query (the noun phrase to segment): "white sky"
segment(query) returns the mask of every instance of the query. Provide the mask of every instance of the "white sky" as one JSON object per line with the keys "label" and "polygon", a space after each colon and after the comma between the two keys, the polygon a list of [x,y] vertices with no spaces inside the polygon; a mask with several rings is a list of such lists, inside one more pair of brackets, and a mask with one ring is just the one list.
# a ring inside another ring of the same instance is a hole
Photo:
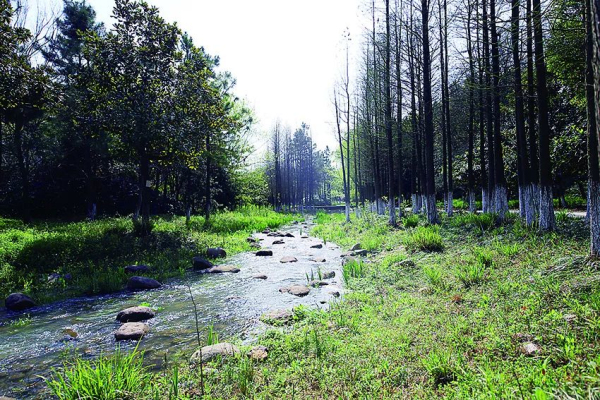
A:
{"label": "white sky", "polygon": [[[258,151],[263,152],[267,147],[268,134],[276,119],[295,130],[303,121],[310,124],[313,138],[321,150],[327,145],[334,149],[336,145],[333,127],[334,115],[332,96],[334,82],[340,77],[345,60],[345,43],[341,37],[347,27],[355,39],[360,35],[359,0],[148,0],[149,3],[158,7],[162,16],[169,22],[177,21],[178,27],[192,36],[196,45],[203,46],[209,54],[220,56],[222,70],[230,71],[237,81],[234,92],[251,106],[259,120],[257,137],[254,142]],[[86,0],[96,9],[98,20],[110,27],[113,0]],[[61,0],[46,0],[54,4],[54,8],[60,9]],[[357,46],[358,40],[353,40],[352,45]]]}

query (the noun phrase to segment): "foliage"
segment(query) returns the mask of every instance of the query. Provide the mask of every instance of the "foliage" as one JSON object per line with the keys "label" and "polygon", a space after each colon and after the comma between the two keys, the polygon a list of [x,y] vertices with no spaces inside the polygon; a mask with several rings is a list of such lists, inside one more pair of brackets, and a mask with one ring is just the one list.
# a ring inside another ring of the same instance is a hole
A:
{"label": "foliage", "polygon": [[444,247],[443,240],[439,232],[439,228],[436,226],[422,226],[414,229],[405,239],[405,244],[408,249],[426,251],[441,251]]}

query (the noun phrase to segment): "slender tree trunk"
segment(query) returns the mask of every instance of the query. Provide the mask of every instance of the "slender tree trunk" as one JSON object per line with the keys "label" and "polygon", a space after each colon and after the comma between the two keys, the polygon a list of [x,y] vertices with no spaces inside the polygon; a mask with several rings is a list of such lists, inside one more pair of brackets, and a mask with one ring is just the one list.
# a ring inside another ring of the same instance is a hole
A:
{"label": "slender tree trunk", "polygon": [[21,183],[21,215],[24,222],[28,224],[31,220],[31,204],[30,195],[29,172],[25,159],[25,154],[23,148],[23,137],[24,123],[19,117],[14,124],[14,129],[13,138],[18,167]]}
{"label": "slender tree trunk", "polygon": [[334,101],[336,116],[336,122],[338,137],[338,142],[340,150],[340,154],[342,166],[343,182],[344,190],[345,210],[346,222],[350,222],[350,211],[348,194],[349,192],[347,188],[348,184],[346,177],[346,169],[343,145],[343,140],[341,131],[340,118],[340,112],[337,98],[337,94],[338,93],[334,92]]}
{"label": "slender tree trunk", "polygon": [[468,189],[469,212],[474,213],[476,209],[475,200],[475,186],[474,169],[473,167],[474,161],[474,91],[475,77],[473,55],[473,50],[471,36],[471,28],[472,8],[471,3],[469,0],[467,3],[468,8],[467,13],[466,31],[467,33],[467,48],[469,64],[469,73],[468,88],[469,92],[468,97],[469,106],[468,133],[468,153],[467,157]]}
{"label": "slender tree trunk", "polygon": [[528,177],[528,171],[527,150],[525,132],[525,123],[522,80],[521,65],[519,45],[520,0],[512,0],[511,36],[514,68],[515,108],[516,129],[517,143],[517,164],[519,191],[519,205],[521,218],[528,220],[527,212],[528,208],[530,183]]}
{"label": "slender tree trunk", "polygon": [[[594,22],[597,24],[596,29],[600,27],[598,14],[600,8],[596,8],[596,20],[594,20],[592,9],[592,0],[586,0],[586,91],[588,131],[587,129],[588,151],[588,217],[589,221],[591,242],[590,253],[592,257],[600,258],[600,167],[599,163],[600,119],[598,108],[600,104],[599,99],[600,83],[594,79],[594,50],[597,56],[600,49],[598,35],[596,37],[596,49],[594,47]],[[597,29],[596,34],[600,33]],[[596,73],[600,72],[597,68]],[[596,62],[600,61],[596,58]]]}
{"label": "slender tree trunk", "polygon": [[535,64],[537,77],[538,109],[539,143],[540,202],[539,217],[540,230],[553,230],[555,227],[555,220],[553,203],[552,172],[552,166],[550,152],[550,130],[548,118],[548,94],[544,48],[542,26],[541,5],[540,0],[533,0],[533,19],[535,51]]}
{"label": "slender tree trunk", "polygon": [[211,213],[211,204],[212,200],[211,195],[211,176],[212,172],[211,159],[212,159],[211,154],[211,147],[210,134],[207,133],[206,138],[206,149],[207,153],[206,162],[206,172],[205,191],[206,189],[205,200],[206,200],[204,214],[205,212],[205,221],[209,221]]}
{"label": "slender tree trunk", "polygon": [[392,125],[392,111],[391,88],[391,47],[390,43],[391,35],[390,23],[389,0],[386,0],[386,34],[385,67],[385,103],[385,122],[388,151],[388,196],[389,218],[388,223],[394,227],[396,223],[394,176],[394,157]]}
{"label": "slender tree trunk", "polygon": [[490,64],[489,33],[487,6],[486,0],[483,0],[482,4],[483,8],[483,52],[484,62],[485,84],[485,98],[487,144],[487,153],[488,169],[487,186],[488,190],[487,194],[488,212],[496,212],[495,196],[494,196],[496,184],[495,179],[495,170],[494,131],[492,77],[492,73]]}
{"label": "slender tree trunk", "polygon": [[443,19],[442,12],[442,0],[438,0],[439,22],[440,59],[441,100],[441,110],[440,119],[442,143],[442,169],[443,191],[444,212],[447,208],[448,204],[448,173],[447,169],[448,161],[447,129],[446,122],[446,76],[445,78],[446,69],[445,64],[446,60],[445,55]]}
{"label": "slender tree trunk", "polygon": [[536,100],[534,76],[534,70],[532,10],[531,0],[525,0],[527,7],[526,23],[527,33],[526,45],[527,49],[527,105],[528,113],[527,117],[529,149],[529,158],[530,162],[529,175],[530,186],[529,191],[529,201],[525,206],[531,209],[526,210],[526,223],[529,227],[533,225],[539,213],[539,156],[537,143],[536,122]]}
{"label": "slender tree trunk", "polygon": [[422,29],[423,51],[423,87],[424,109],[425,135],[426,188],[427,217],[430,224],[437,224],[439,221],[436,206],[436,197],[434,169],[434,138],[433,115],[432,97],[431,88],[431,64],[429,36],[429,9],[428,0],[422,0],[421,4],[422,10]]}
{"label": "slender tree trunk", "polygon": [[398,3],[396,0],[396,22],[395,26],[396,42],[396,50],[395,48],[396,58],[395,62],[396,70],[396,110],[397,118],[396,131],[398,151],[397,183],[398,187],[397,189],[399,210],[398,215],[401,218],[404,212],[402,204],[403,200],[403,181],[404,171],[403,164],[404,159],[403,154],[403,134],[402,123],[403,117],[402,108],[403,92],[401,76],[401,44],[402,46],[401,35],[402,32],[399,21],[400,17],[398,10]]}

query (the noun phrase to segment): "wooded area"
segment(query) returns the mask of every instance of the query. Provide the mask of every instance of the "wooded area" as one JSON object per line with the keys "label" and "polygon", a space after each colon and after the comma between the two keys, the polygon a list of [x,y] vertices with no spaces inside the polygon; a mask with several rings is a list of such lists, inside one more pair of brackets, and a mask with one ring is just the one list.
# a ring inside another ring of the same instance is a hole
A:
{"label": "wooded area", "polygon": [[28,3],[2,0],[0,4],[1,17],[0,148],[0,212],[4,215],[16,215],[27,221],[34,217],[93,218],[97,215],[133,214],[136,221],[141,215],[141,231],[147,231],[150,213],[182,213],[201,212],[207,216],[216,205],[236,206],[240,183],[238,178],[249,150],[245,134],[250,127],[252,116],[248,108],[231,93],[235,81],[230,74],[216,72],[219,59],[208,54],[175,25],[161,18],[157,9],[144,2],[117,0],[113,11],[115,24],[109,31],[96,21],[94,9],[83,1],[65,1],[63,14],[55,21],[50,17],[38,16],[35,30],[27,29]]}

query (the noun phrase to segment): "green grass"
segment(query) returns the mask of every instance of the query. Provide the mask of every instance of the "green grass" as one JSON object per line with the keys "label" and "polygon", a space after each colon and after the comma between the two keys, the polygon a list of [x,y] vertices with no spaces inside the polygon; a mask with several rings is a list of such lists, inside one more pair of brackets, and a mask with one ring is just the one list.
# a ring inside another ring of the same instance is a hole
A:
{"label": "green grass", "polygon": [[[268,227],[275,228],[290,222],[299,216],[279,214],[265,208],[246,207],[235,211],[215,213],[207,224],[203,217],[194,216],[187,226],[184,217],[166,216],[152,218],[154,229],[148,237],[140,237],[135,234],[132,220],[128,218],[112,218],[89,222],[62,223],[42,221],[26,226],[15,220],[0,219],[0,297],[4,298],[12,292],[19,291],[30,295],[39,303],[82,295],[90,295],[113,292],[122,289],[127,279],[122,267],[132,264],[146,264],[152,268],[148,275],[160,281],[183,274],[191,265],[191,257],[205,253],[208,247],[223,247],[230,255],[251,249],[244,239],[252,232],[261,231]],[[70,274],[73,279],[59,279],[55,282],[48,282],[48,276],[53,273]]]}
{"label": "green grass", "polygon": [[406,247],[412,250],[431,251],[443,251],[444,246],[442,237],[439,232],[439,227],[435,226],[423,226],[415,228],[412,232],[411,231],[405,239],[405,243]]}
{"label": "green grass", "polygon": [[[588,231],[582,220],[562,221],[555,232],[542,234],[511,219],[499,226],[495,222],[485,229],[475,224],[458,224],[444,215],[437,231],[445,246],[441,253],[405,247],[405,241],[414,234],[415,229],[396,229],[386,226],[386,219],[366,214],[348,224],[339,215],[319,215],[319,225],[310,232],[348,249],[355,243],[373,243],[375,253],[362,266],[361,273],[348,279],[343,299],[332,303],[328,310],[302,308],[302,316],[292,327],[269,329],[256,340],[269,349],[269,358],[261,363],[235,358],[219,360],[206,365],[219,371],[205,376],[205,392],[208,399],[239,398],[301,398],[380,399],[397,398],[504,399],[599,398],[600,392],[600,272],[585,259],[589,246]],[[199,391],[199,371],[182,362],[178,371],[179,398],[197,398]],[[153,384],[153,398],[169,398],[170,384]],[[521,351],[524,342],[533,342],[541,348],[538,354],[527,356]],[[155,375],[158,381],[173,382],[171,370]],[[137,397],[151,398],[149,393]]]}
{"label": "green grass", "polygon": [[48,381],[48,385],[55,396],[61,400],[86,399],[95,399],[114,400],[139,398],[144,395],[148,388],[150,375],[147,370],[142,364],[143,356],[135,350],[127,354],[117,348],[116,352],[109,356],[102,356],[93,361],[77,359],[72,363],[67,365],[59,371],[54,371],[54,377]]}

